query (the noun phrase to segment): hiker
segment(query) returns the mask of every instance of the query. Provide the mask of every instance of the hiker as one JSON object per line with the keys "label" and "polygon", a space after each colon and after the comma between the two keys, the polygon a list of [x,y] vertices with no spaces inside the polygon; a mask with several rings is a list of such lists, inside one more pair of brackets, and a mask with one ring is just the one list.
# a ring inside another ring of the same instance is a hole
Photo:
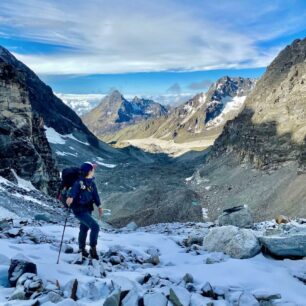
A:
{"label": "hiker", "polygon": [[[81,165],[80,169],[81,173],[80,177],[76,180],[72,186],[71,190],[67,199],[66,203],[70,208],[70,205],[75,216],[80,222],[80,228],[78,240],[79,244],[79,252],[81,252],[83,257],[88,257],[90,254],[91,258],[95,259],[99,259],[96,248],[99,230],[99,226],[97,222],[93,219],[92,215],[93,207],[93,203],[98,207],[99,217],[100,219],[102,217],[103,211],[100,200],[94,180],[94,174],[96,165],[89,162],[86,162]],[[89,229],[91,230],[90,235],[90,253],[85,248],[86,244],[87,233]]]}

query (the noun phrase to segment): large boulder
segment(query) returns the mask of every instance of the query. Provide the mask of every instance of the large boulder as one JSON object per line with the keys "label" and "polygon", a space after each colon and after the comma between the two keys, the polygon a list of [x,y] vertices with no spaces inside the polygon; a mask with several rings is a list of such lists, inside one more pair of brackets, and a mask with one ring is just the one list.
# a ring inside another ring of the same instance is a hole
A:
{"label": "large boulder", "polygon": [[241,259],[246,258],[250,258],[258,254],[261,248],[258,239],[251,230],[247,229],[240,229],[237,227],[229,225],[229,226],[218,227],[211,229],[209,233],[204,237],[203,241],[203,245],[204,249],[210,252],[222,252],[232,257]]}
{"label": "large boulder", "polygon": [[263,250],[268,252],[274,256],[283,258],[290,257],[306,257],[306,228],[290,226],[291,227],[287,227],[287,231],[284,230],[279,233],[263,236],[259,238],[263,246]]}
{"label": "large boulder", "polygon": [[254,222],[251,214],[249,210],[246,206],[242,205],[241,206],[237,206],[229,209],[225,209],[218,219],[218,222],[220,226],[227,225],[231,225],[236,226],[240,228],[250,228],[252,227]]}

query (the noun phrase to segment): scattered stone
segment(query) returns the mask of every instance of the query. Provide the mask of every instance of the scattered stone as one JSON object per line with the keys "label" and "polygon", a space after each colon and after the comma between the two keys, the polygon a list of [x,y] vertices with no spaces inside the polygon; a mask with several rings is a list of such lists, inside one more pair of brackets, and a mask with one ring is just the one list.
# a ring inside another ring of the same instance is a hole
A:
{"label": "scattered stone", "polygon": [[249,210],[246,206],[242,205],[241,206],[237,206],[229,209],[225,209],[218,219],[218,222],[220,226],[227,225],[231,225],[236,226],[240,228],[251,228],[253,225],[254,221],[252,216]]}
{"label": "scattered stone", "polygon": [[32,273],[26,273],[19,277],[19,278],[17,282],[15,291],[12,294],[10,298],[12,300],[18,299],[22,300],[29,299],[33,294],[37,292],[41,292],[43,289],[43,283],[42,281],[36,274]]}
{"label": "scattered stone", "polygon": [[157,292],[155,293],[148,293],[144,295],[144,306],[167,306],[167,298],[161,293]]}
{"label": "scattered stone", "polygon": [[116,288],[106,299],[103,304],[103,306],[119,306],[120,302],[121,290],[118,288]]}
{"label": "scattered stone", "polygon": [[194,281],[193,277],[190,273],[186,273],[183,278],[183,279],[185,282],[186,283],[193,283]]}
{"label": "scattered stone", "polygon": [[278,293],[272,293],[267,291],[257,290],[255,291],[252,292],[252,293],[257,300],[262,301],[273,301],[271,300],[281,299],[281,295]]}
{"label": "scattered stone", "polygon": [[124,229],[131,230],[129,231],[134,231],[138,228],[137,224],[133,221],[129,223],[128,223]]}
{"label": "scattered stone", "polygon": [[13,228],[7,231],[6,232],[6,233],[9,237],[14,238],[18,236],[22,236],[21,235],[23,232],[21,228]]}
{"label": "scattered stone", "polygon": [[155,255],[151,256],[145,260],[145,263],[149,263],[154,265],[158,265],[160,262],[160,260],[158,255]]}
{"label": "scattered stone", "polygon": [[36,214],[34,217],[35,220],[37,221],[41,221],[50,222],[50,215],[48,214]]}
{"label": "scattered stone", "polygon": [[238,301],[238,306],[258,306],[260,305],[256,298],[251,294],[245,292],[241,294]]}
{"label": "scattered stone", "polygon": [[64,248],[64,253],[68,254],[72,254],[74,251],[73,247],[69,245],[65,245]]}
{"label": "scattered stone", "polygon": [[210,230],[209,234],[205,236],[203,241],[203,245],[206,250],[210,252],[222,252],[234,258],[240,259],[253,257],[260,252],[260,245],[257,237],[253,234],[252,230],[246,229],[240,229],[234,226],[227,226],[217,227]]}
{"label": "scattered stone", "polygon": [[110,259],[110,261],[112,265],[117,265],[121,263],[121,260],[120,256],[111,256]]}
{"label": "scattered stone", "polygon": [[212,252],[205,256],[204,261],[205,264],[214,264],[223,262],[229,257],[223,254],[225,253],[221,252]]}
{"label": "scattered stone", "polygon": [[192,283],[187,283],[185,287],[186,287],[186,289],[190,292],[196,292],[197,290],[196,286]]}
{"label": "scattered stone", "polygon": [[178,286],[174,286],[170,288],[170,292],[169,299],[175,306],[189,306],[191,298],[191,296],[187,289],[183,288],[185,287]]}
{"label": "scattered stone", "polygon": [[203,236],[201,235],[192,235],[190,236],[186,239],[183,240],[183,244],[187,247],[191,247],[193,245],[200,245],[200,247],[203,243]]}
{"label": "scattered stone", "polygon": [[290,219],[287,217],[283,215],[278,215],[275,219],[276,223],[279,224],[286,224],[290,222]]}
{"label": "scattered stone", "polygon": [[125,297],[122,301],[122,306],[138,306],[139,304],[140,296],[138,292],[134,287]]}
{"label": "scattered stone", "polygon": [[13,225],[13,219],[4,219],[0,220],[0,231],[9,230]]}
{"label": "scattered stone", "polygon": [[56,304],[63,300],[63,297],[58,293],[53,291],[49,291],[51,292],[48,292],[47,297],[48,295],[48,300],[51,302]]}
{"label": "scattered stone", "polygon": [[8,277],[9,283],[11,287],[15,287],[20,276],[24,274],[25,273],[30,273],[37,274],[37,269],[35,264],[25,259],[22,259],[23,256],[19,256],[20,258],[21,259],[15,258],[17,259],[11,259],[11,263],[8,272]]}
{"label": "scattered stone", "polygon": [[213,306],[213,303],[211,299],[203,296],[197,293],[192,293],[191,297],[190,306],[197,306],[201,305],[206,306]]}
{"label": "scattered stone", "polygon": [[207,282],[202,286],[201,291],[201,292],[204,297],[213,298],[211,299],[216,299],[217,296],[216,295],[214,292],[212,287],[210,283],[208,282]]}

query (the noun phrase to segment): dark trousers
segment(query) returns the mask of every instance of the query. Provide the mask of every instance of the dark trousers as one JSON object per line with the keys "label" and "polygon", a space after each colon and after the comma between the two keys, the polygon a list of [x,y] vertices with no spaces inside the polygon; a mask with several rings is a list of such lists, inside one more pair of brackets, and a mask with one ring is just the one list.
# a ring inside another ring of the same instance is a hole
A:
{"label": "dark trousers", "polygon": [[97,241],[99,232],[99,226],[97,222],[95,221],[91,215],[91,212],[87,211],[83,212],[81,212],[75,213],[76,218],[80,221],[80,228],[78,240],[79,244],[79,248],[81,249],[85,248],[87,235],[89,229],[91,230],[90,235],[90,245],[91,247],[95,247],[97,245]]}

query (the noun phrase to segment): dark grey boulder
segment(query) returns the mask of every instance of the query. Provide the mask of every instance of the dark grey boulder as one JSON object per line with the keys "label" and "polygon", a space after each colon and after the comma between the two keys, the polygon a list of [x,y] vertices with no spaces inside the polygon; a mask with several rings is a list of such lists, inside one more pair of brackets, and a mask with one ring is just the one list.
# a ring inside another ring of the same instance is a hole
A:
{"label": "dark grey boulder", "polygon": [[20,259],[16,258],[15,259],[11,259],[11,263],[8,272],[8,280],[11,287],[15,287],[20,276],[24,274],[25,273],[30,273],[37,274],[37,268],[35,264],[27,260],[20,257]]}

